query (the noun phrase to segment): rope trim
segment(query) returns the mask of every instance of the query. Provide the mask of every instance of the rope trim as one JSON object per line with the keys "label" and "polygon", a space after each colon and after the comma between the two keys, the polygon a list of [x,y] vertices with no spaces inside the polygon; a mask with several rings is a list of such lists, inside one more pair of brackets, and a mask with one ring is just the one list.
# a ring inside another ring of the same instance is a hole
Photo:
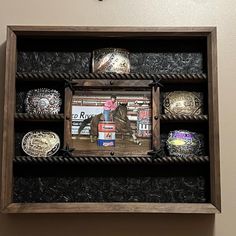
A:
{"label": "rope trim", "polygon": [[187,157],[172,157],[168,156],[160,158],[142,157],[88,157],[70,157],[56,156],[44,158],[39,158],[27,156],[16,156],[14,159],[14,163],[27,164],[83,164],[197,164],[208,163],[209,161],[209,157],[207,156],[197,156],[191,155]]}
{"label": "rope trim", "polygon": [[64,114],[36,114],[20,113],[16,113],[15,115],[15,119],[18,120],[64,120]]}
{"label": "rope trim", "polygon": [[167,121],[176,120],[186,121],[190,120],[189,121],[193,120],[200,121],[206,121],[208,120],[208,116],[206,115],[170,115],[162,114],[161,116],[161,120]]}
{"label": "rope trim", "polygon": [[35,73],[27,72],[17,72],[16,74],[16,78],[22,80],[38,80],[42,79],[51,80],[62,80],[83,79],[112,79],[145,80],[158,80],[167,81],[184,80],[203,81],[207,80],[207,78],[206,74],[159,74],[137,73],[124,74],[112,73],[76,73],[54,72],[33,72]]}

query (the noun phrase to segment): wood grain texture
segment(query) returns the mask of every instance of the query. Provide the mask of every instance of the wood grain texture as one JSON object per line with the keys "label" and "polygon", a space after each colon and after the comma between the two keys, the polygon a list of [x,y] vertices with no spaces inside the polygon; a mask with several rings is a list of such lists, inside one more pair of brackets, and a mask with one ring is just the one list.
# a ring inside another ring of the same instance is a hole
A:
{"label": "wood grain texture", "polygon": [[83,87],[83,89],[100,88],[104,87],[115,88],[138,88],[149,88],[149,84],[153,81],[151,80],[98,80],[90,80],[83,79],[79,80],[76,80],[72,81],[75,87]]}
{"label": "wood grain texture", "polygon": [[154,150],[158,150],[160,149],[160,145],[161,141],[160,138],[160,87],[157,87],[155,90],[155,87],[152,87],[152,149]]}
{"label": "wood grain texture", "polygon": [[81,26],[19,26],[13,25],[9,28],[18,34],[16,35],[26,35],[31,36],[37,35],[72,36],[93,36],[100,37],[129,36],[129,37],[134,36],[144,37],[153,36],[171,36],[175,37],[184,36],[188,37],[195,36],[207,36],[210,32],[214,31],[214,27],[103,27]]}
{"label": "wood grain texture", "polygon": [[65,94],[64,111],[64,147],[68,145],[70,148],[71,146],[71,140],[72,134],[71,134],[72,110],[72,92],[70,88],[68,87],[66,87],[65,90]]}
{"label": "wood grain texture", "polygon": [[146,153],[150,150],[138,151],[132,151],[134,152],[128,151],[115,151],[107,150],[109,151],[104,150],[98,151],[100,150],[75,150],[73,153],[74,156],[78,156],[86,158],[87,157],[99,157],[97,156],[104,157],[149,157],[151,156]]}
{"label": "wood grain texture", "polygon": [[209,110],[208,108],[209,124],[209,145],[210,167],[211,191],[211,201],[216,207],[221,212],[221,199],[220,176],[220,160],[219,137],[219,120],[218,115],[219,117],[218,106],[218,90],[217,67],[217,55],[216,28],[214,28],[208,36],[207,40],[208,48],[207,55],[208,53],[208,104]]}
{"label": "wood grain texture", "polygon": [[213,214],[218,212],[214,205],[206,203],[206,204],[187,203],[181,204],[183,203],[25,203],[27,204],[19,203],[11,203],[2,213],[66,213],[127,213],[187,213],[192,213]]}
{"label": "wood grain texture", "polygon": [[2,160],[2,181],[1,202],[1,207],[4,209],[12,200],[12,163],[14,155],[14,124],[15,102],[15,84],[16,62],[16,36],[14,32],[8,27],[7,35],[6,58],[5,80],[4,99],[4,104],[3,125],[4,129],[3,130],[3,137]]}

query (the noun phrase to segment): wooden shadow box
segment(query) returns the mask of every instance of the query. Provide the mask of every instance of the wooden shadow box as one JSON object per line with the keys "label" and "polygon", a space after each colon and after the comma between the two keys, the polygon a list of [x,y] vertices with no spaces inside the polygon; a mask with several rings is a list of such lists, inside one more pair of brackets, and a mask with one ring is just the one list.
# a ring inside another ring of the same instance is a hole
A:
{"label": "wooden shadow box", "polygon": [[[167,28],[143,27],[74,27],[8,26],[7,34],[5,84],[4,97],[2,171],[2,188],[1,197],[2,213],[61,213],[92,212],[157,213],[216,213],[221,211],[220,186],[218,108],[216,31],[215,27]],[[100,109],[104,100],[115,93],[119,104],[126,103],[127,121],[132,132],[137,132],[140,142],[133,143],[131,138],[126,136],[126,131],[116,134],[116,147],[101,147],[96,143],[91,143],[85,132],[80,139],[74,133],[79,122],[76,118],[86,116],[89,120],[89,111],[94,106]],[[60,137],[61,147],[52,157],[34,157],[26,155],[22,149],[22,137],[31,130],[47,130],[55,132]],[[93,72],[92,63],[94,50],[102,48],[123,48],[129,52],[130,74]],[[25,109],[25,98],[28,90],[39,88],[55,89],[60,92],[62,103],[60,112],[54,115],[44,114],[37,115],[28,114]],[[169,132],[175,130],[186,130],[204,135],[204,152],[198,155],[178,156],[169,155],[166,145]],[[163,107],[163,95],[175,91],[185,91],[203,94],[203,109],[201,114],[186,115],[166,113]],[[150,123],[136,123],[145,113],[149,118]],[[76,112],[75,103],[83,104],[85,110]]]}

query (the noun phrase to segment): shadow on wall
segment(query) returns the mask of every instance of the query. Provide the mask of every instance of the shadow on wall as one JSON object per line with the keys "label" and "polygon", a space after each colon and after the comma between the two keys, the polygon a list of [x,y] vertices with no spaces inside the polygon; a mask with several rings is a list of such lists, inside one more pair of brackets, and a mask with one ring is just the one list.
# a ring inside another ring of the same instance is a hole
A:
{"label": "shadow on wall", "polygon": [[1,215],[0,220],[1,224],[0,231],[0,235],[9,235],[14,236],[18,235],[31,236],[42,236],[40,235],[49,236],[79,236],[77,235],[86,236],[91,236],[93,235],[100,236],[158,236],[156,235],[165,236],[214,236],[214,215],[210,215],[164,214],[166,215],[160,214],[157,215],[153,214],[74,214],[61,215],[57,214],[41,214],[37,215],[33,214],[21,215]]}
{"label": "shadow on wall", "polygon": [[[94,235],[99,236],[153,236],[161,235],[160,236],[214,236],[214,225],[215,219],[214,215],[172,214],[63,214],[22,214],[14,215],[0,214],[0,235],[11,236],[21,235],[28,236],[39,236],[37,235],[52,236],[79,236],[77,235],[88,236]],[[0,114],[3,114],[3,105],[4,77],[5,57],[5,43],[0,46]],[[0,120],[0,140],[2,144],[2,117]],[[0,151],[2,151],[2,145],[0,145]]]}

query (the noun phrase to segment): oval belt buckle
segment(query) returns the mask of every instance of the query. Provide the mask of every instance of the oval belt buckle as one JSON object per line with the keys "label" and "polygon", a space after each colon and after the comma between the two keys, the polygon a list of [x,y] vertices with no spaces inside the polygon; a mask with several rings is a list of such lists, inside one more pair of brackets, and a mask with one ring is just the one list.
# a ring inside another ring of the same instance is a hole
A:
{"label": "oval belt buckle", "polygon": [[60,96],[60,93],[56,90],[44,88],[41,88],[37,89],[29,90],[27,93],[25,101],[25,109],[27,113],[32,114],[58,114],[60,110],[60,107],[62,103]]}

